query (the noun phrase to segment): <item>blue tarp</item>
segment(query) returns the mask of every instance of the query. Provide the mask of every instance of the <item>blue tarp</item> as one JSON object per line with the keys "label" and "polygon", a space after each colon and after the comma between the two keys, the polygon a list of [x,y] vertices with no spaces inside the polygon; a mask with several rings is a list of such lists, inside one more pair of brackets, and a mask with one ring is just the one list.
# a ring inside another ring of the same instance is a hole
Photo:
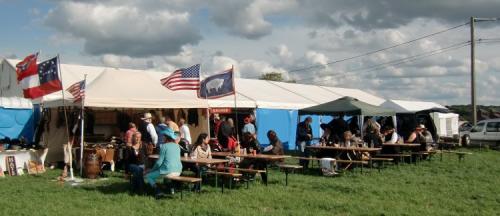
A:
{"label": "blue tarp", "polygon": [[[298,122],[298,110],[269,109],[264,109],[258,108],[256,113],[257,123],[257,131],[258,129],[257,137],[262,146],[266,146],[270,143],[267,137],[267,131],[272,130],[276,131],[278,136],[282,142],[286,150],[291,150],[295,149],[296,129]],[[327,123],[332,120],[332,116],[324,116],[310,115],[313,119],[312,125],[313,133],[314,138],[318,139],[321,135],[321,130],[319,125],[322,123]],[[307,116],[300,116],[302,122]]]}
{"label": "blue tarp", "polygon": [[283,144],[285,149],[291,150],[295,149],[295,138],[296,128],[298,116],[298,110],[265,109],[258,108],[256,114],[258,135],[257,137],[259,142],[264,146],[269,145],[269,141],[267,137],[267,132],[270,130],[274,130],[277,134]]}
{"label": "blue tarp", "polygon": [[7,137],[11,139],[16,139],[21,137],[21,136],[25,137],[28,142],[31,142],[34,132],[34,124],[33,109],[22,109],[8,108],[0,107],[0,139]]}

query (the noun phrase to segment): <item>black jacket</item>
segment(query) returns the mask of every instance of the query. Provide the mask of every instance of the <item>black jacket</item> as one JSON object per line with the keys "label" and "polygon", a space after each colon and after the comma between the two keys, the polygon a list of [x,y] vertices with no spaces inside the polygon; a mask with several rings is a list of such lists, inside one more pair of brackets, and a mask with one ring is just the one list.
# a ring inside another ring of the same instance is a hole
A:
{"label": "black jacket", "polygon": [[[312,133],[313,135],[312,129],[310,125],[308,125],[303,121],[304,122],[300,122],[297,126],[296,139],[298,141],[310,141],[312,138]],[[310,137],[306,135],[308,135],[309,133]]]}
{"label": "black jacket", "polygon": [[132,147],[126,147],[123,157],[124,157],[124,162],[126,170],[128,170],[129,165],[132,164],[141,165],[145,164],[146,160],[146,151],[143,144],[139,150],[139,152],[136,156],[135,151]]}

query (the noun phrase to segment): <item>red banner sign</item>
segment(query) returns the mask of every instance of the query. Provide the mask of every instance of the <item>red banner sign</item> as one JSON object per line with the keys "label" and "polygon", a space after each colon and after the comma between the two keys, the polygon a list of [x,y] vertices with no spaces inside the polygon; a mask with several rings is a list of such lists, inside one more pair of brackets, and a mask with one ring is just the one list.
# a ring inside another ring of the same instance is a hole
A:
{"label": "red banner sign", "polygon": [[210,113],[225,114],[231,113],[232,111],[232,109],[230,108],[210,108]]}

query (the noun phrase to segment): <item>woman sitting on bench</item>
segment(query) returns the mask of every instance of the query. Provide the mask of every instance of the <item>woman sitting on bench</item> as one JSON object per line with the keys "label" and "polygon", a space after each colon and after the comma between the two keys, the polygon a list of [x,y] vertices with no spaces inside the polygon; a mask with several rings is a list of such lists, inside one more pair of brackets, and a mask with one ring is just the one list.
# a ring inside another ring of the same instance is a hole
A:
{"label": "woman sitting on bench", "polygon": [[[191,156],[194,158],[212,158],[210,144],[209,146],[210,137],[205,133],[201,133],[198,137],[196,142],[194,143]],[[208,166],[201,166],[197,164],[190,164],[188,168],[195,172],[197,176],[201,176],[201,174],[207,170],[208,170]],[[194,190],[199,190],[199,184],[194,184]]]}
{"label": "woman sitting on bench", "polygon": [[[155,193],[155,197],[158,198],[162,196],[161,190],[158,187],[156,183],[156,179],[161,176],[180,176],[182,169],[182,165],[180,155],[180,148],[177,142],[179,141],[178,136],[169,126],[168,128],[159,132],[160,135],[165,137],[164,138],[165,143],[160,144],[160,151],[158,160],[154,164],[151,170],[145,176],[149,185],[153,188]],[[173,194],[174,190],[171,184],[167,184],[170,188],[170,193]]]}

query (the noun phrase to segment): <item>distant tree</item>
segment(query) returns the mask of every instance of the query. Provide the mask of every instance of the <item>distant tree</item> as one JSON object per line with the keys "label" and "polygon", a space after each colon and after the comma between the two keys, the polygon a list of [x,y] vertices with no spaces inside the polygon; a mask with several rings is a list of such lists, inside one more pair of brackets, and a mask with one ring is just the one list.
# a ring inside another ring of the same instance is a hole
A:
{"label": "distant tree", "polygon": [[277,72],[268,72],[270,73],[266,73],[260,76],[259,79],[264,80],[274,81],[281,82],[296,83],[296,80],[285,80],[282,75],[281,73]]}
{"label": "distant tree", "polygon": [[270,72],[268,73],[262,74],[259,79],[264,80],[275,81],[279,82],[283,82],[284,80],[284,79],[281,73],[277,72]]}

